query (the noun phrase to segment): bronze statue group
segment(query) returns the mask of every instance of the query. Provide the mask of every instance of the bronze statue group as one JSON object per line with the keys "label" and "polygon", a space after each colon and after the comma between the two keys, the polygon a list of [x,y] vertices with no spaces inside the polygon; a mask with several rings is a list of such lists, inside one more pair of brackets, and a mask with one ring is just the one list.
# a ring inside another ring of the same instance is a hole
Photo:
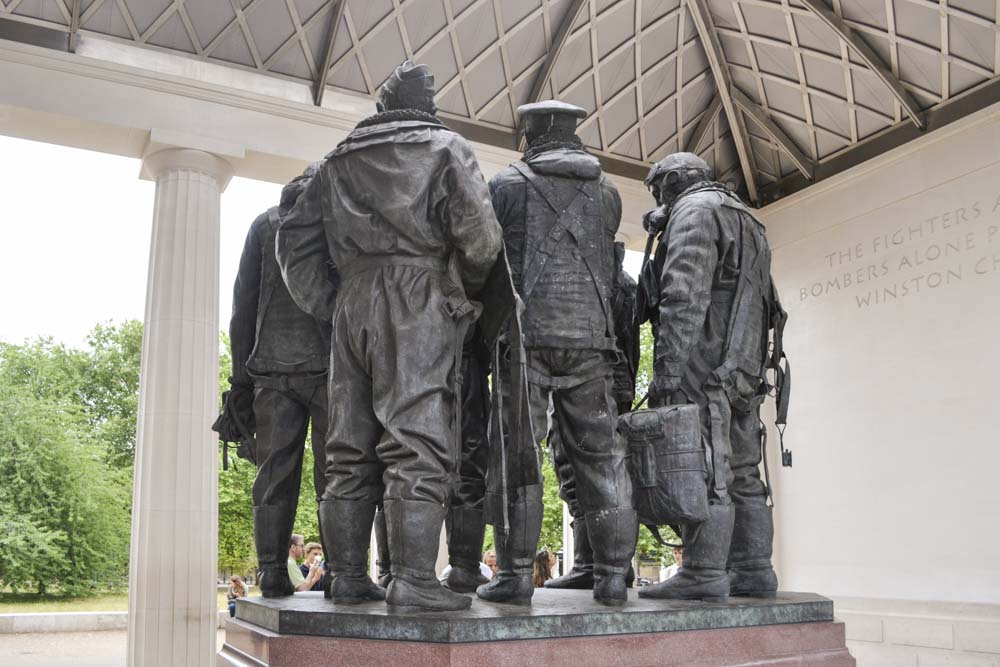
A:
{"label": "bronze statue group", "polygon": [[[574,131],[585,110],[552,100],[518,108],[527,147],[521,159],[485,182],[469,143],[435,117],[434,78],[427,67],[406,62],[383,84],[374,115],[362,121],[334,150],[283,189],[280,202],[251,225],[235,285],[231,329],[233,383],[216,429],[259,466],[253,489],[254,533],[263,596],[291,595],[285,560],[299,493],[304,441],[311,421],[321,539],[329,564],[324,593],[336,605],[382,600],[398,610],[453,611],[469,608],[473,594],[490,603],[529,605],[534,592],[532,569],[542,523],[541,445],[547,442],[573,522],[575,553],[573,570],[545,586],[591,590],[597,603],[623,606],[640,524],[674,526],[684,543],[684,563],[674,578],[638,589],[639,597],[720,601],[732,595],[773,597],[778,585],[771,563],[773,531],[769,491],[759,474],[764,436],[759,407],[774,385],[787,404],[780,338],[784,317],[770,278],[770,254],[763,227],[734,193],[715,181],[709,165],[691,153],[672,154],[654,165],[646,182],[657,204],[642,220],[650,238],[638,286],[622,269],[624,247],[614,241],[623,214],[619,193]],[[639,323],[652,322],[655,353],[648,409],[634,409]],[[486,523],[493,526],[498,566],[496,577],[486,581],[478,567]],[[451,569],[443,583],[434,574],[442,525],[446,525]],[[372,527],[377,535],[378,582],[367,575]]]}

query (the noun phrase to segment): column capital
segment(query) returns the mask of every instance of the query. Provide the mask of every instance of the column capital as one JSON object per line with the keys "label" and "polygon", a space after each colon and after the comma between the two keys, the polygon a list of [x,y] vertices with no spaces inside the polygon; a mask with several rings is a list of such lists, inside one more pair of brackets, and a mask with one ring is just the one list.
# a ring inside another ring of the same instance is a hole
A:
{"label": "column capital", "polygon": [[142,162],[140,177],[146,179],[154,181],[167,172],[177,170],[190,170],[206,174],[216,181],[221,192],[226,189],[234,173],[234,166],[224,157],[202,150],[189,148],[170,147],[158,149],[145,155]]}

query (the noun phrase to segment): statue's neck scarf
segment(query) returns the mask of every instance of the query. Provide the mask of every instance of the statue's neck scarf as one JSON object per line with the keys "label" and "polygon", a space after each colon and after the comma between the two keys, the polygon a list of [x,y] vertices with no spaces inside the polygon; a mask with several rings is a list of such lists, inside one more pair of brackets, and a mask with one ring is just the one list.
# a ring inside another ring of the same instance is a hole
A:
{"label": "statue's neck scarf", "polygon": [[377,113],[364,119],[357,124],[356,128],[362,128],[385,123],[405,121],[419,121],[441,125],[443,125],[442,121],[434,115],[415,109],[398,109]]}
{"label": "statue's neck scarf", "polygon": [[523,154],[522,159],[527,160],[543,152],[560,149],[579,150],[585,150],[582,140],[571,130],[556,128],[552,128],[550,131],[534,139]]}

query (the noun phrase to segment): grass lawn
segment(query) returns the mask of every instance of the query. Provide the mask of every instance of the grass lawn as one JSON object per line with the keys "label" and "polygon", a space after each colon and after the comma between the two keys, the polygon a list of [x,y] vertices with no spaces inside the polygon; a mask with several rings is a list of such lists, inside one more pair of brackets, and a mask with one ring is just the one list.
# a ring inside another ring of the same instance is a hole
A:
{"label": "grass lawn", "polygon": [[[87,612],[92,611],[128,611],[128,593],[100,595],[98,596],[74,598],[57,596],[40,596],[36,594],[26,594],[0,593],[0,614],[13,613]],[[218,609],[227,609],[226,593],[224,589],[217,593]]]}

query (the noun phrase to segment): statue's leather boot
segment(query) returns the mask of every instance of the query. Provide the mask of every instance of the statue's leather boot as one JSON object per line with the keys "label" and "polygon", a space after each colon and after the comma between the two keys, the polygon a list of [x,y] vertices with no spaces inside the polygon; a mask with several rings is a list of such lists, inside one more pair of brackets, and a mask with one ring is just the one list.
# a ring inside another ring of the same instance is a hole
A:
{"label": "statue's leather boot", "polygon": [[367,601],[385,600],[386,590],[374,583],[366,573],[372,523],[375,512],[375,504],[369,501],[329,499],[319,502],[319,516],[324,537],[327,541],[324,547],[332,575],[330,587],[330,597],[335,604],[357,604]]}
{"label": "statue's leather boot", "polygon": [[391,560],[385,514],[383,507],[378,507],[375,516],[374,522],[377,550],[377,560],[376,560],[378,584],[387,588],[392,579],[391,570]]}
{"label": "statue's leather boot", "polygon": [[481,585],[486,583],[490,580],[481,574],[479,566],[485,530],[484,511],[480,509],[453,506],[448,511],[446,520],[449,561],[451,568],[444,584],[450,590],[460,593],[472,593]]}
{"label": "statue's leather boot", "polygon": [[572,520],[572,525],[574,540],[574,553],[573,566],[567,574],[547,581],[544,583],[545,588],[558,589],[592,589],[594,585],[594,553],[590,540],[586,521],[582,516]]}
{"label": "statue's leather boot", "polygon": [[728,572],[730,584],[730,595],[737,596],[773,598],[776,594],[778,582],[771,562],[774,530],[772,512],[772,508],[766,505],[766,500],[762,496],[758,503],[756,498],[752,504],[735,504],[735,521],[728,563]]}
{"label": "statue's leather boot", "polygon": [[[327,558],[324,571],[321,580],[321,587],[323,592],[324,598],[331,599],[332,571],[329,566],[328,558]],[[319,511],[319,498],[321,497],[318,493],[317,498],[317,522],[319,533],[319,539],[324,551],[324,557],[326,558],[325,554],[330,553],[327,549],[328,542],[324,537],[323,521]]]}
{"label": "statue's leather boot", "polygon": [[709,518],[700,525],[682,527],[684,550],[683,564],[674,576],[664,582],[639,588],[638,595],[643,598],[666,599],[698,599],[708,602],[726,602],[730,591],[729,580],[726,568],[733,528],[734,514],[733,504],[714,504],[709,506]]}
{"label": "statue's leather boot", "polygon": [[541,497],[542,485],[532,485],[521,491],[522,497],[508,504],[507,515],[510,529],[504,530],[502,512],[496,512],[497,519],[494,525],[494,539],[496,548],[498,569],[494,578],[477,589],[477,596],[486,601],[526,606],[530,605],[534,590],[532,578],[534,566],[534,558],[541,530],[543,511]]}
{"label": "statue's leather boot", "polygon": [[387,604],[397,607],[423,611],[455,611],[467,609],[471,604],[471,598],[444,588],[436,578],[434,569],[439,545],[438,540],[446,511],[443,505],[431,502],[404,500],[386,500],[384,506],[392,563],[391,567],[392,577],[386,597]]}
{"label": "statue's leather boot", "polygon": [[635,550],[638,532],[638,524],[636,512],[633,508],[615,508],[585,514],[585,518],[594,554],[594,575],[593,596],[596,602],[609,606],[623,606],[627,600],[626,576]]}
{"label": "statue's leather boot", "polygon": [[258,558],[258,583],[263,597],[282,597],[292,595],[295,589],[288,574],[287,563],[295,512],[295,507],[286,505],[263,505],[253,507],[254,540]]}

